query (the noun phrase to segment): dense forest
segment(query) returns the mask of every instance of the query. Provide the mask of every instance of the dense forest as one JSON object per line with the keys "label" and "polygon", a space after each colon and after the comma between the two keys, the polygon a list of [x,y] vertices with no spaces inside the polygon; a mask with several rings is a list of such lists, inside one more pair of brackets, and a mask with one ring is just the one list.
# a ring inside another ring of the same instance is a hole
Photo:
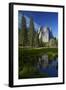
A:
{"label": "dense forest", "polygon": [[19,46],[24,46],[37,47],[41,46],[40,43],[38,33],[39,32],[35,31],[33,18],[31,16],[30,19],[30,24],[28,29],[26,25],[26,20],[24,16],[22,16],[22,25],[21,23],[22,27],[21,25],[21,30],[19,30]]}

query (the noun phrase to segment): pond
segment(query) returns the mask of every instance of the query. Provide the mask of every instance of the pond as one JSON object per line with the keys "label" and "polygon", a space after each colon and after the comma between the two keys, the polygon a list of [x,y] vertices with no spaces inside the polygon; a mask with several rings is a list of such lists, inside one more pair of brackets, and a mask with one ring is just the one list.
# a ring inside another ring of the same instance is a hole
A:
{"label": "pond", "polygon": [[43,53],[45,54],[41,53],[43,54],[37,54],[39,55],[33,54],[35,55],[31,54],[33,55],[30,54],[26,55],[21,55],[21,57],[19,57],[19,79],[35,78],[41,78],[54,77],[58,77],[58,56],[56,55],[51,55],[47,54]]}

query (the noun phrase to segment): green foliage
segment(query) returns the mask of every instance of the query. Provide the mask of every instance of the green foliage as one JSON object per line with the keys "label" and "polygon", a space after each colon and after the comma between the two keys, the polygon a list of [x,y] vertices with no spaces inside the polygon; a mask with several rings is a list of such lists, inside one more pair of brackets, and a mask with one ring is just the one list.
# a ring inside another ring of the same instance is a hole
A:
{"label": "green foliage", "polygon": [[49,52],[54,53],[58,53],[58,48],[19,48],[19,54],[21,58],[23,54],[23,57],[25,54],[25,56],[30,54],[31,55],[36,55],[44,53],[43,54],[45,53],[48,54]]}
{"label": "green foliage", "polygon": [[34,35],[35,37],[34,25],[33,18],[31,16],[30,20],[30,24],[29,28],[28,35],[29,46],[33,47],[34,45]]}
{"label": "green foliage", "polygon": [[19,33],[19,46],[23,46],[24,48],[24,46],[33,47],[39,47],[39,39],[38,32],[35,31],[34,26],[34,22],[32,16],[30,19],[30,24],[28,29],[26,26],[26,20],[24,16],[22,16],[22,26],[21,31],[20,29],[18,35]]}
{"label": "green foliage", "polygon": [[54,39],[51,39],[49,43],[49,46],[52,47],[58,47],[58,41],[55,37]]}
{"label": "green foliage", "polygon": [[20,43],[20,45],[25,46],[27,45],[27,29],[26,24],[26,20],[24,16],[22,16],[22,27],[20,31],[19,37]]}
{"label": "green foliage", "polygon": [[35,33],[34,42],[34,47],[39,47],[39,37],[37,32]]}

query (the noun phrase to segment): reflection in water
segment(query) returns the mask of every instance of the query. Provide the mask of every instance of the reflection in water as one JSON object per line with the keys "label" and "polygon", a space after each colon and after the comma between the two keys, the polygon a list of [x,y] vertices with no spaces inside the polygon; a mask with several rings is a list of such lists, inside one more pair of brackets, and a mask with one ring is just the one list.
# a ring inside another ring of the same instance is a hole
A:
{"label": "reflection in water", "polygon": [[[42,66],[39,67],[39,71],[42,72],[48,73],[49,77],[57,77],[58,75],[58,59],[56,57],[56,60],[52,60],[51,62],[47,59],[48,62],[46,63],[44,63],[44,67],[42,63]],[[45,60],[46,62],[46,59]],[[45,68],[45,66],[46,66],[46,67]]]}
{"label": "reflection in water", "polygon": [[46,68],[48,65],[48,55],[43,55],[40,57],[39,58],[37,63],[38,67],[42,67]]}
{"label": "reflection in water", "polygon": [[58,60],[57,56],[55,56],[53,57],[52,55],[50,59],[49,56],[46,54],[42,54],[44,55],[36,55],[32,56],[34,55],[30,56],[22,56],[22,58],[19,62],[19,79],[24,78],[31,78],[44,77],[58,77]]}

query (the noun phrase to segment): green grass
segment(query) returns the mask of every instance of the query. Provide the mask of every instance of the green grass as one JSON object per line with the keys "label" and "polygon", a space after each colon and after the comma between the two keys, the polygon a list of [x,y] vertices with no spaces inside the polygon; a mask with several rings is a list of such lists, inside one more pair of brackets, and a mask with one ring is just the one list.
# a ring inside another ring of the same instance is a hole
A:
{"label": "green grass", "polygon": [[29,55],[28,54],[32,55],[37,54],[35,55],[40,54],[44,53],[42,54],[47,53],[45,54],[52,53],[58,53],[58,48],[39,48],[41,49],[33,48],[19,48],[19,55],[21,53],[23,55],[27,55],[25,54]]}

